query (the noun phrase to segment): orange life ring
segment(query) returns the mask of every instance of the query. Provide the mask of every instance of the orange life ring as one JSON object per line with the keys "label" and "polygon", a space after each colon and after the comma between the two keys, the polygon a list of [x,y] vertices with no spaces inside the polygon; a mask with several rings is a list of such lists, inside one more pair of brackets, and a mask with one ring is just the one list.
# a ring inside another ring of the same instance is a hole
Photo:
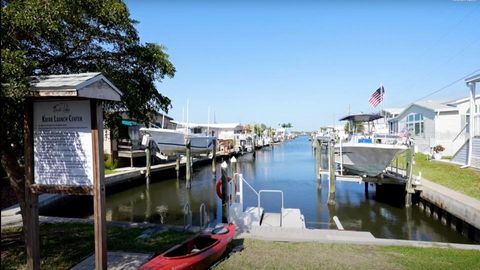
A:
{"label": "orange life ring", "polygon": [[[216,191],[217,195],[221,200],[222,198],[222,178],[219,178],[216,183]],[[227,178],[228,183],[229,182],[233,179],[229,176]],[[237,188],[235,184],[235,192],[237,192]]]}

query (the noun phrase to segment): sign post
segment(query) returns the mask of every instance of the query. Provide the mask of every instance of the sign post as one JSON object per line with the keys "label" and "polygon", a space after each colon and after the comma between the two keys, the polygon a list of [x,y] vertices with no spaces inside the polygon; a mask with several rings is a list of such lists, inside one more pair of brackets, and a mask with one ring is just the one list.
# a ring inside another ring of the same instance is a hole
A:
{"label": "sign post", "polygon": [[40,269],[40,259],[39,236],[38,205],[38,195],[32,192],[30,188],[33,184],[34,180],[33,163],[33,157],[34,153],[33,144],[33,102],[28,99],[25,106],[24,125],[25,162],[25,216],[24,214],[26,228],[24,228],[25,232],[25,237],[27,257],[27,269]]}
{"label": "sign post", "polygon": [[100,73],[85,73],[83,74],[45,76],[34,81],[31,88],[33,96],[28,99],[25,114],[25,157],[26,183],[25,187],[26,207],[26,229],[27,269],[40,269],[39,233],[38,218],[38,195],[42,193],[53,193],[83,195],[93,195],[94,203],[95,255],[95,269],[107,269],[107,259],[105,203],[104,165],[103,152],[103,110],[101,100],[108,100],[119,101],[122,93]]}
{"label": "sign post", "polygon": [[104,167],[104,162],[103,155],[100,155],[101,151],[103,154],[103,111],[101,103],[96,100],[91,100],[90,102],[92,130],[93,160],[94,167],[93,168],[93,177],[94,181],[93,185],[94,203],[94,217],[95,249],[95,269],[107,269],[107,244],[106,233],[105,198]]}

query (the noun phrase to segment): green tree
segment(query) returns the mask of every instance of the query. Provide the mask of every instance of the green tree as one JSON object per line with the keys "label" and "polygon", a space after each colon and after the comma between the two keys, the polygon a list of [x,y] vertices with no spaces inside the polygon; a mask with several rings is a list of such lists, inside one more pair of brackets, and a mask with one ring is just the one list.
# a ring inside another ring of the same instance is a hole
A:
{"label": "green tree", "polygon": [[267,129],[266,125],[262,123],[263,124],[253,124],[253,129],[254,135],[255,133],[258,137],[259,136],[263,135],[263,132]]}
{"label": "green tree", "polygon": [[291,128],[294,126],[290,123],[282,123],[280,126],[283,128]]}
{"label": "green tree", "polygon": [[[131,18],[127,7],[123,2],[115,0],[49,1],[36,0],[10,1],[1,0],[1,53],[2,57],[1,66],[2,72],[1,77],[2,89],[0,93],[1,106],[0,115],[0,153],[1,163],[17,196],[24,216],[24,207],[23,132],[23,123],[24,101],[29,92],[29,77],[35,75],[89,72],[101,72],[119,88],[124,94],[120,103],[105,103],[107,111],[113,112],[122,109],[128,110],[132,117],[147,123],[153,112],[161,110],[166,111],[170,108],[170,100],[158,92],[155,85],[155,81],[161,81],[167,76],[172,78],[176,70],[165,52],[165,48],[160,45],[150,43],[142,44],[134,26],[136,22]],[[106,114],[105,119],[110,123],[116,119],[115,114]]]}
{"label": "green tree", "polygon": [[347,122],[344,127],[345,134],[346,133],[351,133],[355,131],[355,132],[359,133],[364,132],[365,129],[363,123],[361,122]]}

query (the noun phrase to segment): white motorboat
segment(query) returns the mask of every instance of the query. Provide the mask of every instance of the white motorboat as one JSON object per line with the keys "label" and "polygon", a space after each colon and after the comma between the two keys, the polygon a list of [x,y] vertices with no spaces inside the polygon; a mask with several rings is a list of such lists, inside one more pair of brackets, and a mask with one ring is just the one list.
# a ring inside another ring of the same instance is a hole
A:
{"label": "white motorboat", "polygon": [[253,145],[254,139],[254,135],[250,134],[237,134],[236,133],[235,138],[234,152],[238,153],[242,153],[246,152],[251,153],[254,149],[254,143]]}
{"label": "white motorboat", "polygon": [[314,135],[314,139],[321,143],[326,143],[333,139],[335,139],[335,129],[332,127],[323,127]]}
{"label": "white motorboat", "polygon": [[[376,136],[373,125],[373,121],[383,117],[379,115],[369,114],[362,114],[358,115],[350,115],[339,120],[349,121],[351,127],[355,127],[345,142],[341,141],[335,145],[335,151],[337,154],[336,162],[341,164],[341,166],[344,170],[356,175],[374,177],[378,176],[383,173],[397,155],[408,149],[408,146],[400,140],[393,140],[390,138]],[[368,131],[359,135],[356,129],[357,125],[353,123],[368,123]]]}
{"label": "white motorboat", "polygon": [[186,153],[186,144],[190,141],[191,153],[205,153],[213,150],[213,141],[217,138],[210,136],[189,133],[184,130],[174,130],[159,128],[140,128],[140,133],[147,134],[153,139],[162,154],[167,155],[171,155],[179,153]]}

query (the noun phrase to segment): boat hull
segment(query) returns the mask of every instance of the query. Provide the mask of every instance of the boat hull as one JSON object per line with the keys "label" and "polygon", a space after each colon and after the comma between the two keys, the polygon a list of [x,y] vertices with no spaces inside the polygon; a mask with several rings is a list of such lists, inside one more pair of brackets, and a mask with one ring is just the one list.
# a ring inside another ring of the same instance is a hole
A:
{"label": "boat hull", "polygon": [[[407,146],[401,145],[368,144],[364,143],[342,144],[343,168],[353,174],[363,176],[376,177],[385,171],[395,157],[397,155],[408,149]],[[340,145],[335,146],[335,150],[339,155],[340,151]],[[341,161],[338,155],[336,162],[341,162]]]}
{"label": "boat hull", "polygon": [[[213,234],[211,233],[197,236],[187,240],[181,244],[170,249],[146,263],[139,270],[169,269],[207,269],[217,261],[218,261],[225,252],[227,248],[228,243],[230,243],[235,234],[235,226],[232,224],[223,226],[229,231],[223,234]],[[203,243],[212,243],[197,251],[194,248],[196,243],[200,244]]]}
{"label": "boat hull", "polygon": [[191,151],[193,153],[204,153],[213,150],[213,142],[215,139],[215,137],[192,134],[187,135],[182,132],[172,130],[152,128],[143,128],[139,130],[144,133],[149,134],[156,144],[160,151],[165,155],[172,155],[186,152],[186,144],[190,139]]}

